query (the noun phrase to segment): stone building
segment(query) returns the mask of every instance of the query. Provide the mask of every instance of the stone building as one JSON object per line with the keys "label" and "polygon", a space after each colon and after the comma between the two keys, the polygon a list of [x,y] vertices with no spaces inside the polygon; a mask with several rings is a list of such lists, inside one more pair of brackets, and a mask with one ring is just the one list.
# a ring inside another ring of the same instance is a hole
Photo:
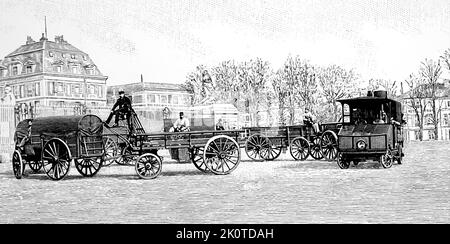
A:
{"label": "stone building", "polygon": [[[429,98],[423,100],[423,103],[428,105],[427,106],[424,113],[423,140],[450,140],[450,80],[445,79],[439,84],[438,88],[436,104],[436,108],[438,116],[438,138],[435,139],[433,119],[433,113]],[[407,140],[419,140],[419,125],[416,114],[411,104],[412,100],[409,96],[409,92],[402,95],[403,102],[404,119],[408,122],[405,126],[405,136]]]}
{"label": "stone building", "polygon": [[163,119],[177,117],[179,112],[184,111],[188,111],[192,106],[193,96],[192,92],[188,91],[183,85],[179,84],[145,82],[134,83],[111,86],[108,87],[107,96],[107,102],[111,107],[117,99],[119,90],[124,89],[126,96],[130,97],[132,101],[133,107],[137,113],[146,131],[163,131]]}
{"label": "stone building", "polygon": [[54,41],[48,40],[43,34],[39,41],[34,41],[31,37],[27,37],[26,43],[7,55],[0,62],[0,94],[3,94],[6,87],[11,87],[18,104],[36,107],[45,106],[58,107],[79,105],[86,104],[88,106],[106,106],[106,83],[107,77],[103,75],[88,54],[80,50],[69,43],[61,36],[56,36]]}

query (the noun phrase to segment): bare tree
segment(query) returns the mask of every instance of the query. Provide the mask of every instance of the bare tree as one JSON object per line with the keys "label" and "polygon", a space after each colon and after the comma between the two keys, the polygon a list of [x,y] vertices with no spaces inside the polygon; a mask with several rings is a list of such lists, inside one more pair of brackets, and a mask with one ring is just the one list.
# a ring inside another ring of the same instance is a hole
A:
{"label": "bare tree", "polygon": [[318,71],[317,79],[321,87],[321,94],[325,101],[327,106],[331,106],[331,113],[326,117],[334,121],[338,121],[340,114],[338,108],[337,100],[350,96],[353,87],[355,87],[356,76],[352,70],[346,70],[340,66],[332,65],[327,67],[321,68]]}
{"label": "bare tree", "polygon": [[424,117],[426,109],[428,105],[427,101],[428,95],[428,90],[427,85],[422,78],[415,75],[411,74],[408,79],[405,80],[405,83],[409,86],[409,90],[407,94],[407,98],[409,101],[409,105],[414,111],[416,120],[419,127],[419,140],[422,141],[423,137]]}
{"label": "bare tree", "polygon": [[370,86],[371,90],[374,90],[380,87],[380,86],[387,90],[386,91],[389,97],[394,98],[396,98],[398,93],[398,89],[399,89],[397,81],[394,81],[382,79],[370,79],[369,82],[369,88]]}
{"label": "bare tree", "polygon": [[434,126],[434,131],[435,139],[438,140],[438,135],[439,117],[441,109],[437,101],[439,98],[439,88],[440,84],[438,83],[440,76],[442,73],[440,61],[436,62],[430,59],[426,59],[422,63],[420,70],[420,74],[425,81],[428,89],[428,93],[430,100],[432,111],[432,122]]}
{"label": "bare tree", "polygon": [[448,70],[450,71],[450,48],[446,50],[445,49],[443,56],[442,54],[441,58],[444,62],[445,63]]}

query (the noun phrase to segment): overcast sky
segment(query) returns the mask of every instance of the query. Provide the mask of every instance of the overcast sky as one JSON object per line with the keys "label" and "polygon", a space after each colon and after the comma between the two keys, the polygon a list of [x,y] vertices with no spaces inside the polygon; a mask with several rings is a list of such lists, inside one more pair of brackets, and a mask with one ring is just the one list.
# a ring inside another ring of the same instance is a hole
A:
{"label": "overcast sky", "polygon": [[438,58],[450,45],[450,0],[361,1],[314,0],[270,1],[223,1],[116,0],[0,0],[0,59],[25,43],[28,34],[38,41],[44,29],[44,16],[47,16],[48,36],[53,40],[55,35],[63,35],[67,41],[90,55],[103,73],[109,77],[108,84],[138,82],[142,72],[145,81],[180,83],[185,81],[186,74],[200,64],[211,66],[228,59],[243,60],[259,57],[269,61],[275,69],[281,66],[288,55],[299,55],[317,65],[336,64],[355,69],[364,79],[379,78],[402,80],[417,69],[424,58]]}

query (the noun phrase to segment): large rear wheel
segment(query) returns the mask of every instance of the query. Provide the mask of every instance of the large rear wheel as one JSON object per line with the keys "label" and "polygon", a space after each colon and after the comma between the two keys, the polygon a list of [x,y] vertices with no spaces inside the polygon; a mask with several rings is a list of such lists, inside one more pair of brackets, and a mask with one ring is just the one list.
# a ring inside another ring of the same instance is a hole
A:
{"label": "large rear wheel", "polygon": [[21,179],[23,175],[24,169],[24,165],[21,154],[20,153],[17,149],[13,152],[12,159],[12,166],[14,175],[16,179]]}
{"label": "large rear wheel", "polygon": [[44,171],[47,175],[47,176],[53,180],[61,180],[66,176],[70,169],[71,153],[66,143],[58,138],[53,138],[46,142],[42,150],[42,156],[41,163],[42,161]]}
{"label": "large rear wheel", "polygon": [[290,153],[292,157],[296,160],[306,160],[310,152],[310,145],[308,141],[303,137],[297,137],[293,139],[290,144]]}
{"label": "large rear wheel", "polygon": [[228,136],[224,135],[219,135],[213,137],[209,139],[205,146],[205,149],[203,153],[203,157],[205,162],[208,169],[215,174],[220,175],[224,175],[230,173],[236,169],[240,162],[240,151],[239,144],[232,138]]}

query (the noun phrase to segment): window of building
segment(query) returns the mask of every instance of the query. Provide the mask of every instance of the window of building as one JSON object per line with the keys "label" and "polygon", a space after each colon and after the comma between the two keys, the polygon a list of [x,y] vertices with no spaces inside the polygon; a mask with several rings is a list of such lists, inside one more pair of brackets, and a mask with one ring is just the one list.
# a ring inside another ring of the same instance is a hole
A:
{"label": "window of building", "polygon": [[172,95],[168,95],[168,104],[172,104]]}
{"label": "window of building", "polygon": [[100,86],[98,88],[98,98],[102,98],[103,96],[103,88],[104,87]]}
{"label": "window of building", "polygon": [[72,73],[77,74],[78,72],[78,67],[76,66],[72,66]]}
{"label": "window of building", "polygon": [[88,85],[88,88],[89,94],[95,94],[95,87],[92,85]]}
{"label": "window of building", "polygon": [[67,84],[66,87],[66,94],[67,96],[71,96],[71,91],[72,93],[71,89],[71,85]]}
{"label": "window of building", "polygon": [[445,113],[444,115],[443,113],[443,124],[444,126],[448,126],[449,124],[449,114]]}
{"label": "window of building", "polygon": [[86,69],[86,73],[89,75],[94,75],[95,73],[93,68],[88,68],[90,69]]}
{"label": "window of building", "polygon": [[62,70],[62,66],[57,65],[59,66],[54,66],[54,71],[60,73]]}
{"label": "window of building", "polygon": [[49,57],[54,57],[54,53],[50,51],[49,53]]}
{"label": "window of building", "polygon": [[26,68],[26,73],[32,73],[33,72],[33,68],[32,65],[27,65]]}
{"label": "window of building", "polygon": [[134,95],[133,98],[133,103],[143,103],[143,100],[142,95]]}
{"label": "window of building", "polygon": [[34,89],[35,87],[33,83],[29,83],[31,84],[26,84],[26,96],[29,97],[33,97],[35,93]]}
{"label": "window of building", "polygon": [[430,140],[434,140],[435,138],[435,136],[434,131],[430,130],[428,130],[428,139]]}
{"label": "window of building", "polygon": [[13,66],[12,69],[12,75],[18,75],[18,66]]}
{"label": "window of building", "polygon": [[64,93],[64,84],[62,82],[58,82],[56,86],[56,92],[59,94]]}
{"label": "window of building", "polygon": [[48,82],[48,91],[49,95],[53,95],[55,90],[54,87],[54,82]]}
{"label": "window of building", "polygon": [[0,77],[5,77],[6,75],[6,69],[0,68]]}
{"label": "window of building", "polygon": [[85,62],[87,60],[86,56],[83,55],[82,58]]}
{"label": "window of building", "polygon": [[20,96],[19,94],[20,98],[24,98],[25,96],[25,86],[24,85],[20,85]]}
{"label": "window of building", "polygon": [[426,125],[433,125],[433,119],[432,115],[426,115],[425,117],[425,121]]}
{"label": "window of building", "polygon": [[40,96],[40,84],[41,83],[37,82],[35,84],[35,96]]}
{"label": "window of building", "polygon": [[71,54],[71,59],[75,59],[76,57],[76,55],[75,54]]}
{"label": "window of building", "polygon": [[160,103],[163,104],[167,104],[167,96],[165,95],[161,95],[160,99],[161,99]]}
{"label": "window of building", "polygon": [[148,102],[152,104],[154,104],[156,101],[155,95],[153,94],[149,94],[148,97]]}
{"label": "window of building", "polygon": [[173,104],[178,104],[178,96],[177,95],[173,95],[172,100]]}
{"label": "window of building", "polygon": [[448,101],[447,102],[447,107],[450,108],[450,100]]}

